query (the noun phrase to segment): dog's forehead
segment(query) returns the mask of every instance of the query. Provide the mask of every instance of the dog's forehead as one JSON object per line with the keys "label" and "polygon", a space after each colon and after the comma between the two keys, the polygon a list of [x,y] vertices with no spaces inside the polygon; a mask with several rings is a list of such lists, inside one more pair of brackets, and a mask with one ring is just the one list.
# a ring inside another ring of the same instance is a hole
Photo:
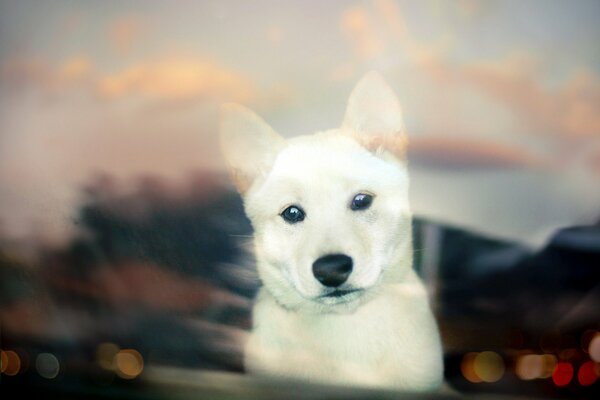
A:
{"label": "dog's forehead", "polygon": [[272,179],[287,178],[299,181],[325,181],[329,178],[339,181],[343,179],[376,181],[399,174],[397,166],[391,164],[375,156],[351,138],[338,134],[334,131],[327,131],[308,136],[303,136],[289,140],[288,145],[278,156],[273,166],[271,174]]}

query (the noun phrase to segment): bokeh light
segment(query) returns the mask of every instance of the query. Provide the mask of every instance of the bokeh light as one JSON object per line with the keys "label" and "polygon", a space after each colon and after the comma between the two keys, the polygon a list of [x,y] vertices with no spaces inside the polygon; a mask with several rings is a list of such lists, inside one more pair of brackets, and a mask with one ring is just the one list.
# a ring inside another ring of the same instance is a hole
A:
{"label": "bokeh light", "polygon": [[21,360],[19,356],[16,352],[11,350],[2,351],[2,371],[5,375],[12,376],[16,375],[20,372],[21,368]]}
{"label": "bokeh light", "polygon": [[559,362],[556,366],[554,370],[552,375],[552,379],[555,385],[560,387],[567,386],[572,380],[574,373],[574,369],[571,363],[567,362]]}
{"label": "bokeh light", "polygon": [[552,375],[557,362],[556,356],[549,354],[537,355],[539,354],[525,354],[527,355],[522,355],[517,358],[515,366],[515,372],[518,377],[523,380],[543,379],[548,378]]}
{"label": "bokeh light", "polygon": [[114,370],[114,360],[116,355],[120,350],[119,346],[113,343],[102,343],[97,347],[96,354],[96,360],[100,367],[107,370]]}
{"label": "bokeh light", "polygon": [[36,369],[41,376],[47,379],[54,379],[59,373],[60,369],[60,365],[59,361],[56,356],[50,353],[41,353],[37,356],[35,365]]}
{"label": "bokeh light", "polygon": [[588,349],[589,355],[592,360],[596,362],[600,362],[600,333],[597,333],[591,340]]}
{"label": "bokeh light", "polygon": [[125,349],[118,352],[115,357],[116,371],[119,376],[126,379],[132,379],[138,376],[143,370],[144,363],[141,354],[137,351],[133,349]]}
{"label": "bokeh light", "polygon": [[475,358],[473,364],[474,372],[482,381],[490,383],[498,381],[503,377],[505,370],[504,361],[500,355],[491,351],[485,351],[478,354]]}
{"label": "bokeh light", "polygon": [[598,379],[597,369],[596,364],[592,361],[587,361],[580,366],[578,372],[578,379],[579,383],[583,386],[589,386],[595,383]]}
{"label": "bokeh light", "polygon": [[555,356],[551,354],[545,354],[541,356],[542,360],[543,367],[542,369],[542,373],[539,378],[544,379],[549,378],[551,377],[556,366],[558,361],[556,356]]}
{"label": "bokeh light", "polygon": [[532,354],[521,356],[517,359],[515,368],[515,372],[520,379],[526,380],[530,380],[538,378],[542,375],[543,363],[542,357],[540,355]]}
{"label": "bokeh light", "polygon": [[472,383],[480,383],[483,381],[479,377],[474,370],[474,360],[479,353],[471,352],[464,355],[461,364],[461,371],[465,379]]}

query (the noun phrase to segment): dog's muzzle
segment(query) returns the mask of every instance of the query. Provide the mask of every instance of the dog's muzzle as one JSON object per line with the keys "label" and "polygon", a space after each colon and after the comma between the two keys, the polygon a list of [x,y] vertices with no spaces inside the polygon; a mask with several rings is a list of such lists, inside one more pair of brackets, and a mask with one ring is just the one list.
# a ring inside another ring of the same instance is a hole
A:
{"label": "dog's muzzle", "polygon": [[352,271],[353,265],[352,258],[344,254],[330,254],[319,258],[314,262],[312,268],[314,277],[323,285],[329,287],[338,287],[346,282]]}

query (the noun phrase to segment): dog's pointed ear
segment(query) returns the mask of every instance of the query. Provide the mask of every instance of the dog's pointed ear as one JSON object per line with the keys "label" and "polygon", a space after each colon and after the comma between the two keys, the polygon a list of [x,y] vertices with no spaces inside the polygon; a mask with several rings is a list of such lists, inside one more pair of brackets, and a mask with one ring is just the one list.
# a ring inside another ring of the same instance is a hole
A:
{"label": "dog's pointed ear", "polygon": [[405,134],[401,107],[398,98],[379,73],[373,71],[366,74],[357,84],[350,95],[342,127],[342,131],[351,136],[369,150],[377,154],[387,151],[398,159],[403,160],[406,152],[407,138]]}
{"label": "dog's pointed ear", "polygon": [[270,127],[265,121],[252,111],[238,104],[228,103],[221,106],[220,115],[220,141],[222,150],[229,167],[234,183],[241,194],[245,194],[257,179],[266,175],[271,167],[278,153],[285,145],[285,140]]}

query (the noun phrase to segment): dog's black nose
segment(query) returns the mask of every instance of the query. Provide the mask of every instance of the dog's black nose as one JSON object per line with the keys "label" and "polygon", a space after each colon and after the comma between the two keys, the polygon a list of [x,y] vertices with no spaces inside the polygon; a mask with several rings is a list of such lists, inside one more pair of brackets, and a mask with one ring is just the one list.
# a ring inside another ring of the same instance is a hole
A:
{"label": "dog's black nose", "polygon": [[329,287],[335,287],[339,286],[347,280],[352,271],[353,263],[351,257],[343,254],[331,254],[318,258],[313,264],[313,273],[316,279],[322,284]]}

